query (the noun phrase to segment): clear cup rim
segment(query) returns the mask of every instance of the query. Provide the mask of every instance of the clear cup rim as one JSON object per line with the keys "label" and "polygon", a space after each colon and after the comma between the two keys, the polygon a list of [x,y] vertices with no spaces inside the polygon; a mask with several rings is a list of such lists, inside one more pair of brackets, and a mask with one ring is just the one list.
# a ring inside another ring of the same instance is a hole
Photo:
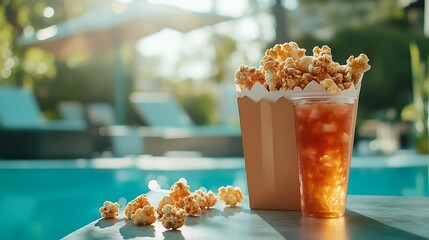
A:
{"label": "clear cup rim", "polygon": [[354,96],[339,94],[334,94],[326,92],[312,92],[310,93],[301,93],[292,95],[290,98],[292,101],[295,100],[314,99],[345,99],[343,100],[350,99],[358,99],[356,98],[358,97]]}

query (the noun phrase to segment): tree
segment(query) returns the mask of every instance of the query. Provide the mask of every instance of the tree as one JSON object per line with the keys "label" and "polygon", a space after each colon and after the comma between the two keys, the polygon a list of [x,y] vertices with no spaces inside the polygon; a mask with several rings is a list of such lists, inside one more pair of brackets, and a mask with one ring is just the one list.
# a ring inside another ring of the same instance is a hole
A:
{"label": "tree", "polygon": [[[47,20],[43,19],[43,11],[48,5],[48,1],[38,1],[12,0],[14,1],[3,0],[0,9],[0,22],[2,26],[0,29],[0,35],[3,41],[0,45],[0,63],[3,67],[0,77],[0,85],[6,85],[25,86],[33,89],[35,81],[44,81],[52,79],[56,73],[54,61],[54,56],[40,49],[31,48],[27,49],[23,48],[19,45],[19,38],[23,33],[33,31],[36,29],[44,27],[47,21],[55,21],[55,19]],[[61,16],[61,11],[58,11],[58,16]]]}
{"label": "tree", "polygon": [[286,15],[287,11],[284,8],[282,4],[282,0],[276,0],[274,5],[271,7],[271,11],[275,20],[275,28],[276,34],[273,45],[278,43],[281,44],[290,41],[290,38],[288,34],[288,29],[286,19]]}

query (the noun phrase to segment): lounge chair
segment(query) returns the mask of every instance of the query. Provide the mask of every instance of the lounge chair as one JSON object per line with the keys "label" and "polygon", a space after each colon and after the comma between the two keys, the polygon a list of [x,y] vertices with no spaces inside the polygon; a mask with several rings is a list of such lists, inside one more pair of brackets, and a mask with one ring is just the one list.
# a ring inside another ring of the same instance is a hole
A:
{"label": "lounge chair", "polygon": [[[135,127],[122,125],[117,125],[114,108],[110,103],[104,102],[95,102],[87,104],[87,115],[91,127],[91,131],[94,137],[94,149],[96,153],[102,155],[107,152],[111,152],[115,157],[122,157],[132,155],[140,155],[142,152],[142,144]],[[109,134],[114,131],[117,134]]]}
{"label": "lounge chair", "polygon": [[80,158],[91,157],[92,153],[91,138],[87,128],[84,124],[68,120],[48,121],[43,119],[37,102],[32,92],[21,88],[11,87],[0,87],[0,158],[9,159],[23,158],[28,159],[53,158]]}
{"label": "lounge chair", "polygon": [[83,129],[88,127],[84,107],[80,102],[70,101],[62,101],[58,103],[58,111],[62,119],[62,124],[73,125],[77,128],[81,128]]}
{"label": "lounge chair", "polygon": [[240,129],[225,125],[205,126],[196,126],[189,117],[178,102],[173,95],[167,92],[139,92],[130,95],[130,101],[139,116],[149,125],[140,129],[141,134],[144,138],[144,153],[154,155],[164,155],[169,152],[179,152],[188,151],[197,152],[204,156],[212,157],[239,156],[243,154]]}
{"label": "lounge chair", "polygon": [[194,127],[195,125],[180,105],[176,99],[173,95],[167,92],[141,92],[137,93],[132,93],[130,96],[130,101],[139,116],[146,122],[148,126],[154,127],[167,128],[185,128]]}
{"label": "lounge chair", "polygon": [[89,103],[87,106],[87,114],[90,125],[93,126],[99,127],[106,126],[116,125],[115,116],[113,107],[110,103],[102,102],[92,102],[94,103]]}

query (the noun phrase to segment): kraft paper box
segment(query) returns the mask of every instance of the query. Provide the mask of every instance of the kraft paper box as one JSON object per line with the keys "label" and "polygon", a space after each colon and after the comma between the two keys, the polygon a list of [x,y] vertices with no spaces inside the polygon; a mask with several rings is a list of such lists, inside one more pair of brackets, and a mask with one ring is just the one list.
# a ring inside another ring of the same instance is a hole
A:
{"label": "kraft paper box", "polygon": [[[295,88],[294,90],[269,92],[265,87],[258,83],[253,86],[251,90],[237,88],[237,98],[239,110],[244,155],[249,197],[250,209],[292,210],[300,210],[300,200],[298,168],[295,128],[294,109],[293,104],[290,98],[297,94],[308,93],[326,92],[319,84],[313,81],[303,90],[299,88]],[[356,103],[360,85],[357,89],[353,86],[348,90],[343,91],[342,94],[356,96]],[[357,112],[357,103],[354,108]]]}

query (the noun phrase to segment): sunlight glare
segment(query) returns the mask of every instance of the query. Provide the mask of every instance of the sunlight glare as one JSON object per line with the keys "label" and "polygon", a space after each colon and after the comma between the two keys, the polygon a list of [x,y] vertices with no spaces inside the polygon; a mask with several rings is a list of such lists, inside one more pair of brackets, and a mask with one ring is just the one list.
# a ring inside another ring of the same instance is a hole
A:
{"label": "sunlight glare", "polygon": [[25,37],[28,37],[34,34],[34,28],[32,26],[28,25],[24,27],[23,32]]}
{"label": "sunlight glare", "polygon": [[253,40],[257,40],[261,35],[259,28],[255,27],[253,27],[258,25],[255,18],[249,18],[244,18],[241,20],[237,21],[236,30],[234,33],[235,37],[239,40],[242,41],[242,40],[246,41]]}
{"label": "sunlight glare", "polygon": [[192,11],[203,12],[210,12],[213,8],[213,1],[211,0],[149,0],[147,1],[153,4],[165,4],[184,9]]}
{"label": "sunlight glare", "polygon": [[44,17],[49,18],[53,17],[55,13],[54,9],[51,7],[46,7],[43,12]]}
{"label": "sunlight glare", "polygon": [[152,191],[161,189],[160,188],[160,186],[156,180],[150,180],[148,184],[148,188]]}
{"label": "sunlight glare", "polygon": [[217,9],[219,14],[236,17],[239,17],[243,15],[247,11],[248,7],[248,1],[246,0],[236,0],[232,1],[226,0],[219,0],[221,1],[217,1]]}
{"label": "sunlight glare", "polygon": [[152,35],[144,38],[140,40],[137,44],[137,48],[143,55],[148,56],[159,56],[160,54],[164,55],[168,55],[168,57],[173,57],[170,55],[176,51],[180,47],[182,40],[182,34],[176,31],[169,29],[165,29],[157,33]]}
{"label": "sunlight glare", "polygon": [[210,63],[206,61],[196,60],[193,61],[185,63],[187,64],[182,64],[179,69],[179,75],[181,78],[188,79],[200,80],[207,79],[209,76],[209,69],[212,67]]}
{"label": "sunlight glare", "polygon": [[148,57],[152,57],[161,59],[158,66],[153,70],[159,72],[160,74],[164,74],[170,72],[174,72],[175,65],[179,60],[180,55],[179,54],[182,46],[183,38],[183,34],[173,30],[169,29],[165,29],[160,32],[144,38],[137,42],[136,46],[138,50],[143,56]]}
{"label": "sunlight glare", "polygon": [[286,0],[282,2],[284,7],[289,10],[296,10],[298,7],[298,0]]}
{"label": "sunlight glare", "polygon": [[0,76],[3,78],[5,78],[5,79],[10,77],[11,73],[11,70],[9,69],[3,69],[1,72]]}
{"label": "sunlight glare", "polygon": [[192,31],[186,34],[184,38],[184,42],[182,45],[182,52],[183,52],[187,54],[192,54],[200,52],[206,52],[209,50],[207,44],[210,40],[211,35],[210,31],[208,31],[204,29],[198,29],[200,30]]}
{"label": "sunlight glare", "polygon": [[4,67],[6,68],[10,68],[9,69],[14,67],[15,66],[15,62],[13,58],[7,58],[4,63]]}
{"label": "sunlight glare", "polygon": [[52,25],[52,26],[42,29],[37,32],[36,38],[41,41],[54,37],[57,33],[58,31],[58,27],[56,25]]}
{"label": "sunlight glare", "polygon": [[45,63],[39,63],[38,65],[37,63],[36,73],[39,74],[45,74],[48,70],[48,65]]}

